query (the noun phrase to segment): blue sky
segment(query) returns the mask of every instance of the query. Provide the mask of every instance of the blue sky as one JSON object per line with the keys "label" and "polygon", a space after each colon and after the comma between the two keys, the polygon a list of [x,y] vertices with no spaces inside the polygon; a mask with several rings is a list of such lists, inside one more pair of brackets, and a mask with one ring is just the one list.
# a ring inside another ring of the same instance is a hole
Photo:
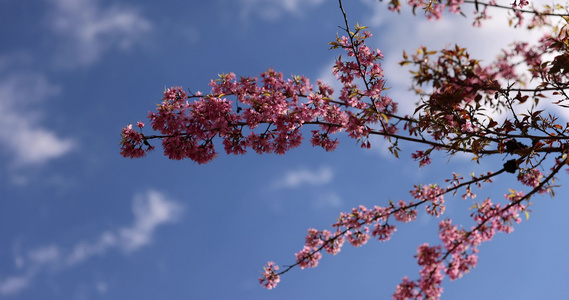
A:
{"label": "blue sky", "polygon": [[[357,250],[348,245],[335,257],[325,255],[317,269],[287,272],[278,288],[268,291],[259,287],[257,280],[263,265],[271,259],[283,266],[294,262],[294,253],[302,248],[307,228],[328,229],[340,213],[358,205],[386,205],[389,200],[408,199],[413,184],[441,183],[455,171],[464,174],[499,169],[501,159],[474,165],[466,157],[439,157],[431,166],[420,169],[411,160],[408,145],[400,160],[390,156],[379,138],[368,151],[341,135],[342,145],[332,154],[304,145],[284,156],[247,154],[243,156],[221,156],[208,165],[169,161],[157,151],[138,161],[119,156],[120,129],[144,118],[160,99],[164,87],[178,86],[206,92],[208,81],[219,73],[234,72],[240,75],[256,75],[270,67],[288,74],[303,74],[314,81],[319,77],[332,84],[331,68],[335,56],[342,53],[328,49],[343,20],[335,0],[106,1],[102,0],[0,0],[0,168],[0,299],[388,299],[403,276],[418,277],[414,254],[419,244],[437,242],[437,220],[422,215],[416,223],[402,225],[389,243],[370,242]],[[569,209],[566,190],[560,187],[556,198],[536,197],[532,215],[511,234],[499,234],[493,242],[481,246],[479,266],[457,282],[445,282],[443,299],[561,299],[566,296],[569,264],[566,213]],[[471,20],[454,16],[432,24],[406,10],[400,15],[388,12],[385,3],[369,0],[344,2],[351,23],[367,24],[374,35],[371,45],[385,52],[384,66],[391,95],[409,113],[417,99],[407,91],[409,72],[398,67],[402,49],[409,52],[424,44],[437,48],[456,43],[466,46],[477,56],[490,61],[500,47],[517,38],[536,38],[527,32],[506,30],[506,18],[499,15],[481,29],[471,28]],[[469,201],[448,198],[447,216],[469,226]],[[478,193],[478,199],[501,199],[515,179],[505,177]],[[557,182],[565,184],[565,175]]]}

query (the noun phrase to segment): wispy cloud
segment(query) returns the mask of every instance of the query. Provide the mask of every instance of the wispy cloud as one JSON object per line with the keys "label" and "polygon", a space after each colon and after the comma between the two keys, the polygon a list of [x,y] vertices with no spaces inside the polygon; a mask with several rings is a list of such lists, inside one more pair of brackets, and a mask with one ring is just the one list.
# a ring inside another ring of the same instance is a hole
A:
{"label": "wispy cloud", "polygon": [[323,3],[326,0],[282,0],[278,1],[270,0],[241,0],[241,5],[242,9],[241,14],[242,19],[247,19],[253,14],[257,15],[263,19],[268,20],[274,20],[279,18],[282,14],[286,13],[296,15],[300,15],[311,7],[315,7]]}
{"label": "wispy cloud", "polygon": [[110,249],[114,248],[118,248],[127,253],[135,251],[150,243],[154,235],[155,230],[162,225],[177,220],[181,211],[181,207],[178,204],[167,199],[164,194],[154,190],[151,190],[143,194],[136,195],[133,200],[132,209],[135,218],[132,225],[112,231],[103,232],[95,241],[83,241],[76,244],[71,252],[66,256],[64,260],[67,265],[75,265],[95,255],[101,255]]}
{"label": "wispy cloud", "polygon": [[134,251],[147,244],[151,241],[153,235],[156,228],[162,224],[176,220],[180,212],[180,206],[165,199],[164,195],[156,191],[151,190],[144,195],[139,195],[135,197],[132,208],[135,216],[135,221],[133,225],[129,227],[123,228],[118,232],[119,246],[126,252]]}
{"label": "wispy cloud", "polygon": [[[152,240],[158,227],[178,220],[183,209],[179,204],[167,198],[163,193],[154,190],[150,190],[144,193],[136,195],[133,200],[132,209],[134,216],[132,225],[101,233],[97,239],[77,242],[70,251],[65,251],[55,244],[39,247],[28,251],[26,256],[17,255],[16,260],[18,269],[22,270],[22,274],[10,276],[0,280],[0,295],[16,294],[30,285],[33,280],[40,272],[50,268],[61,271],[81,263],[95,256],[100,256],[113,249],[117,249],[127,254],[137,250],[149,244]],[[104,286],[105,292],[108,287]]]}
{"label": "wispy cloud", "polygon": [[[330,184],[334,178],[334,173],[333,169],[327,166],[323,166],[319,168],[313,168],[301,167],[283,172],[282,175],[275,179],[269,187],[271,193],[276,193],[283,194],[278,191],[285,189],[298,189],[302,188],[304,192],[308,192],[311,196],[308,196],[310,204],[313,209],[334,208],[341,206],[343,202],[341,197],[335,190],[334,186]],[[271,203],[276,211],[282,211],[284,203],[281,197],[274,197]]]}
{"label": "wispy cloud", "polygon": [[302,185],[310,185],[314,186],[319,185],[323,185],[329,183],[333,178],[333,172],[331,168],[327,167],[322,167],[317,170],[310,170],[306,168],[302,168],[286,172],[283,177],[276,180],[273,184],[273,188],[296,188]]}
{"label": "wispy cloud", "polygon": [[60,63],[67,66],[82,65],[89,65],[97,61],[104,52],[113,48],[128,49],[142,38],[152,27],[151,23],[146,19],[134,8],[115,5],[108,7],[102,7],[97,0],[48,0],[52,5],[52,11],[48,18],[48,23],[53,31],[63,38],[65,42],[61,44],[65,47],[61,50]]}
{"label": "wispy cloud", "polygon": [[0,281],[0,295],[11,295],[16,294],[27,287],[29,285],[30,281],[30,276],[27,276],[23,275],[25,276],[15,276],[9,277],[2,281]]}
{"label": "wispy cloud", "polygon": [[330,191],[321,194],[317,196],[313,203],[314,208],[318,209],[323,208],[330,207],[335,208],[340,207],[343,203],[342,199],[337,193]]}
{"label": "wispy cloud", "polygon": [[32,250],[28,252],[28,258],[31,263],[36,264],[44,264],[56,261],[60,259],[60,250],[56,245],[52,244],[52,245],[42,247]]}
{"label": "wispy cloud", "polygon": [[72,150],[75,144],[73,140],[59,137],[56,133],[40,125],[41,114],[31,107],[47,98],[57,94],[59,90],[57,86],[50,84],[44,76],[36,73],[26,73],[20,74],[16,73],[0,78],[0,141],[1,147],[15,157],[14,163],[25,165],[40,164],[63,155]]}

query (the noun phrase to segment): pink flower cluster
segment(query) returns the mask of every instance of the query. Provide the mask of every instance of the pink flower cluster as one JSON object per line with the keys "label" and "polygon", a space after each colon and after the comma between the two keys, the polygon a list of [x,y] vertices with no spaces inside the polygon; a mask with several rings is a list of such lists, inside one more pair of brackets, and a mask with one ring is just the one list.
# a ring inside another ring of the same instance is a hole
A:
{"label": "pink flower cluster", "polygon": [[509,233],[513,231],[513,223],[517,223],[521,222],[521,218],[519,217],[519,213],[526,210],[526,206],[519,201],[524,198],[525,194],[523,192],[511,190],[511,194],[506,194],[505,197],[511,202],[503,207],[500,203],[494,204],[489,198],[477,206],[477,211],[472,214],[475,221],[479,224],[476,228],[476,232],[472,233],[478,244],[481,242],[490,240],[496,232],[504,232]]}
{"label": "pink flower cluster", "polygon": [[[341,248],[346,240],[354,247],[359,247],[367,243],[372,236],[380,241],[388,241],[396,230],[396,226],[388,223],[389,218],[392,216],[398,221],[406,223],[415,220],[417,216],[416,204],[400,200],[396,203],[392,203],[387,207],[374,206],[373,210],[361,205],[357,208],[353,208],[350,213],[341,213],[337,221],[331,226],[336,229],[335,234],[327,230],[320,231],[312,228],[308,230],[303,249],[295,254],[296,258],[296,264],[302,269],[307,268],[316,267],[322,257],[321,251],[323,250],[330,254],[334,255],[340,252]],[[437,214],[435,211],[440,209],[444,201],[441,194],[445,191],[433,185],[429,185],[412,191],[412,195],[421,203],[430,202],[433,207],[438,207],[432,209],[432,214]]]}
{"label": "pink flower cluster", "polygon": [[411,281],[405,276],[402,281],[396,288],[393,299],[439,299],[442,292],[441,284],[445,275],[454,280],[458,279],[477,265],[478,259],[478,246],[483,242],[491,240],[496,232],[504,232],[509,233],[513,230],[512,223],[520,223],[519,212],[525,211],[525,206],[519,203],[524,199],[524,192],[513,191],[505,196],[509,203],[503,207],[499,204],[494,204],[488,199],[476,206],[477,211],[472,214],[476,223],[470,231],[460,229],[448,219],[439,222],[439,237],[443,246],[431,246],[424,244],[418,247],[417,254],[418,263],[421,267],[419,280]]}
{"label": "pink flower cluster", "polygon": [[[121,150],[120,154],[125,157],[129,157],[133,158],[144,157],[147,152],[153,150],[155,146],[152,146],[145,140],[143,135],[132,128],[134,127],[130,124],[122,129],[122,133]],[[144,127],[144,123],[140,122],[137,122],[137,126],[141,129]]]}
{"label": "pink flower cluster", "polygon": [[429,157],[429,152],[424,151],[420,150],[418,150],[411,154],[411,156],[415,161],[419,161],[419,166],[422,167],[430,164],[431,162],[430,155]]}
{"label": "pink flower cluster", "polygon": [[305,245],[301,251],[295,254],[297,264],[301,269],[315,267],[317,266],[319,261],[322,257],[321,250],[323,249],[328,253],[334,255],[340,252],[346,238],[338,231],[334,234],[327,230],[320,231],[313,228],[310,228],[305,240]]}
{"label": "pink flower cluster", "polygon": [[[526,42],[515,42],[510,45],[509,49],[504,49],[494,64],[494,70],[488,68],[489,72],[494,72],[496,77],[506,79],[504,80],[513,81],[526,84],[530,79],[537,79],[541,77],[543,73],[539,72],[547,65],[542,65],[544,54],[551,53],[551,44],[553,41],[549,33],[545,33],[536,45],[531,45]],[[527,78],[528,74],[519,72],[520,69],[519,64],[525,64],[531,78]]]}
{"label": "pink flower cluster", "polygon": [[402,201],[399,201],[399,208],[392,204],[390,207],[376,207],[369,209],[363,206],[354,209],[348,214],[342,213],[335,224],[331,225],[336,229],[335,234],[327,230],[320,231],[312,228],[308,230],[308,233],[305,239],[305,245],[301,251],[296,253],[296,263],[301,269],[315,267],[317,266],[319,261],[322,257],[321,250],[333,255],[339,253],[346,239],[353,247],[358,247],[366,244],[371,237],[375,237],[380,241],[387,241],[396,230],[396,227],[387,223],[389,217],[392,213],[400,220],[408,218],[409,211],[413,211],[412,215],[416,216],[416,211]]}
{"label": "pink flower cluster", "polygon": [[474,132],[478,129],[477,126],[472,124],[470,120],[466,120],[461,126],[461,129],[462,133],[470,133]]}
{"label": "pink flower cluster", "polygon": [[475,241],[468,239],[470,236],[464,229],[458,229],[456,225],[452,225],[452,221],[447,219],[439,222],[439,237],[446,252],[450,254],[451,259],[446,268],[445,266],[445,271],[451,280],[459,279],[465,273],[476,266],[477,262],[477,255],[478,251],[477,246],[479,241]]}
{"label": "pink flower cluster", "polygon": [[422,202],[426,202],[428,203],[425,208],[428,214],[437,217],[444,213],[445,209],[444,200],[444,195],[446,192],[446,190],[434,184],[429,185],[415,186],[415,189],[410,191],[411,195],[416,199]]}
{"label": "pink flower cluster", "polygon": [[[522,184],[535,188],[539,186],[540,185],[543,178],[544,177],[542,172],[534,168],[534,169],[529,170],[525,171],[521,171],[518,175],[518,179]],[[538,193],[543,194],[547,192],[547,189],[542,187],[538,192]]]}
{"label": "pink flower cluster", "polygon": [[425,299],[439,299],[443,289],[442,290],[441,284],[444,277],[442,273],[446,267],[441,263],[440,258],[442,255],[441,250],[441,246],[430,246],[426,243],[418,247],[416,258],[418,261],[418,265],[421,266],[420,274],[421,278],[417,282],[417,286],[425,296]]}
{"label": "pink flower cluster", "polygon": [[411,281],[406,277],[403,278],[402,283],[396,286],[396,290],[392,297],[394,300],[418,299],[439,299],[443,290],[441,286],[442,280],[445,276],[441,273],[445,270],[444,264],[441,263],[441,246],[430,246],[426,243],[418,247],[418,248],[416,257],[421,268],[420,273],[421,277],[417,282]]}
{"label": "pink flower cluster", "polygon": [[266,266],[264,267],[263,276],[258,278],[261,285],[270,290],[270,289],[275,288],[280,281],[280,277],[277,273],[278,269],[279,271],[279,266],[277,265],[273,262],[268,262]]}
{"label": "pink flower cluster", "polygon": [[[467,230],[452,224],[450,219],[439,221],[439,237],[442,245],[431,246],[427,244],[420,245],[417,250],[416,260],[421,267],[418,280],[412,281],[405,276],[393,295],[393,299],[439,299],[443,290],[441,286],[443,278],[447,276],[452,280],[458,279],[475,267],[478,261],[478,246],[483,242],[491,240],[497,232],[512,232],[514,223],[520,223],[519,213],[527,209],[521,202],[527,198],[523,192],[511,190],[505,197],[507,201],[506,205],[493,203],[489,198],[476,206],[472,216],[476,224]],[[346,240],[355,248],[364,245],[373,237],[380,241],[388,241],[397,228],[388,222],[391,217],[400,222],[409,222],[417,219],[417,207],[424,204],[428,213],[437,217],[444,213],[444,194],[464,187],[469,197],[475,198],[470,189],[472,184],[479,186],[484,182],[491,182],[492,172],[477,177],[472,174],[472,180],[463,183],[460,175],[453,173],[453,178],[446,181],[451,185],[445,189],[433,184],[416,186],[410,192],[415,202],[408,202],[401,200],[386,207],[375,206],[371,209],[361,205],[346,213],[341,213],[339,218],[332,226],[336,231],[309,229],[303,249],[296,253],[296,264],[290,267],[297,265],[302,269],[316,267],[322,257],[322,250],[334,255],[338,253]],[[262,285],[266,285],[266,280],[261,280]]]}
{"label": "pink flower cluster", "polygon": [[304,246],[304,248],[299,252],[295,254],[298,264],[301,269],[309,268],[317,266],[320,259],[321,259],[322,255],[320,252],[313,252],[313,248],[307,247],[309,246]]}
{"label": "pink flower cluster", "polygon": [[400,207],[396,207],[393,203],[388,207],[382,207],[376,206],[372,209],[369,209],[361,204],[358,208],[353,208],[349,214],[341,213],[336,223],[331,226],[337,228],[337,235],[342,233],[346,235],[348,240],[353,246],[358,247],[364,245],[370,239],[369,226],[373,225],[373,229],[371,231],[371,236],[378,238],[378,240],[383,241],[389,240],[392,233],[396,231],[396,227],[387,223],[389,216],[395,212],[402,212],[413,209],[405,205],[405,201],[400,200]]}
{"label": "pink flower cluster", "polygon": [[[329,135],[345,130],[351,137],[360,141],[362,147],[370,148],[368,138],[373,124],[380,123],[378,132],[393,133],[397,130],[393,124],[388,124],[389,115],[395,113],[397,105],[389,97],[381,95],[384,89],[383,71],[380,62],[382,55],[379,50],[372,51],[363,41],[372,34],[366,33],[353,35],[355,42],[345,37],[339,38],[336,46],[345,49],[353,61],[343,61],[339,57],[333,70],[343,85],[338,102],[331,99],[333,89],[320,81],[313,87],[307,78],[298,76],[285,80],[282,74],[270,69],[262,73],[260,79],[243,77],[239,79],[232,73],[221,75],[219,79],[210,81],[211,93],[207,95],[189,95],[181,87],[172,87],[164,92],[163,102],[159,104],[156,112],[149,112],[151,127],[162,135],[146,136],[133,130],[130,125],[123,129],[121,155],[133,158],[144,156],[145,152],[152,149],[147,140],[161,138],[165,156],[177,160],[188,158],[201,164],[209,162],[217,156],[213,138],[220,137],[227,154],[245,154],[248,147],[259,153],[272,153],[283,154],[288,150],[299,146],[303,140],[301,128],[306,124],[319,124],[320,130],[312,130],[311,144],[329,151],[334,150],[338,144],[337,139],[331,139]],[[365,89],[354,83],[355,78],[363,80]],[[236,102],[229,100],[227,96],[233,96]]]}
{"label": "pink flower cluster", "polygon": [[[384,57],[380,50],[373,50],[364,44],[366,39],[372,36],[370,32],[364,30],[361,34],[355,35],[351,39],[347,37],[337,38],[336,42],[330,43],[335,47],[342,47],[348,52],[348,56],[354,60],[343,61],[340,55],[336,61],[333,72],[343,85],[340,92],[339,100],[347,108],[345,116],[346,120],[345,128],[351,138],[361,140],[361,147],[370,148],[368,138],[372,129],[370,125],[380,123],[378,133],[394,134],[398,129],[392,124],[388,124],[389,115],[394,114],[397,110],[397,103],[387,96],[381,95],[385,88],[385,80],[380,61]],[[363,87],[355,83],[355,79],[363,81]],[[370,99],[370,103],[366,103],[365,98]]]}

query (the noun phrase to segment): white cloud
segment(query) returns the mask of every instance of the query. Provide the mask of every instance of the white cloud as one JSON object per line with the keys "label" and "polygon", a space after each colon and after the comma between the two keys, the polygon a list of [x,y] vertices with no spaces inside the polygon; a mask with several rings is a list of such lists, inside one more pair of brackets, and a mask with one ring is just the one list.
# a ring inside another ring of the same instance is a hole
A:
{"label": "white cloud", "polygon": [[[340,207],[343,203],[342,199],[334,190],[333,186],[329,185],[332,181],[334,177],[334,171],[329,167],[323,166],[317,169],[311,169],[304,167],[298,168],[284,172],[280,177],[273,181],[270,187],[272,193],[278,193],[278,190],[285,189],[308,188],[311,194],[307,199],[313,209],[334,208]],[[281,213],[285,203],[281,197],[273,197],[274,200],[270,202],[274,210]]]}
{"label": "white cloud", "polygon": [[30,277],[28,276],[11,276],[13,277],[9,277],[2,281],[0,281],[0,295],[12,295],[17,293],[24,289],[29,285],[30,281]]}
{"label": "white cloud", "polygon": [[65,260],[68,265],[74,265],[83,261],[95,255],[100,255],[112,248],[119,248],[126,253],[135,251],[151,242],[156,229],[163,224],[172,222],[177,220],[182,210],[180,205],[167,199],[164,194],[154,190],[151,190],[143,194],[136,195],[133,201],[132,210],[135,217],[133,224],[113,231],[107,231],[101,234],[99,238],[94,242],[79,242]]}
{"label": "white cloud", "polygon": [[58,261],[60,257],[60,253],[59,248],[55,245],[48,245],[50,246],[41,247],[33,250],[28,253],[28,257],[31,263],[36,264],[45,264],[52,263]]}
{"label": "white cloud", "polygon": [[44,99],[57,94],[59,90],[56,86],[51,85],[42,75],[34,73],[27,73],[23,74],[13,74],[4,78],[0,79],[0,141],[2,145],[0,149],[4,148],[15,157],[14,163],[25,165],[40,164],[63,155],[72,150],[75,144],[72,140],[58,137],[56,133],[39,125],[41,114],[31,107]]}
{"label": "white cloud", "polygon": [[70,266],[80,263],[95,255],[100,255],[107,251],[110,248],[118,246],[118,242],[116,237],[114,233],[108,232],[103,232],[100,236],[95,242],[89,242],[83,241],[76,244],[71,252],[65,259],[66,264]]}
{"label": "white cloud", "polygon": [[313,205],[317,209],[321,208],[330,207],[335,208],[340,207],[343,203],[342,198],[337,194],[333,192],[327,192],[320,195],[314,200]]}
{"label": "white cloud", "polygon": [[318,170],[312,171],[308,169],[304,168],[292,171],[287,172],[284,177],[277,180],[273,183],[273,187],[278,188],[296,188],[302,185],[323,185],[328,183],[332,180],[333,176],[333,172],[331,168],[327,167],[322,167]]}
{"label": "white cloud", "polygon": [[96,289],[101,295],[106,294],[109,288],[107,283],[105,282],[99,281],[101,282],[97,282],[96,287]]}
{"label": "white cloud", "polygon": [[121,229],[119,233],[119,237],[121,248],[126,251],[133,251],[147,244],[151,241],[155,229],[163,223],[170,222],[178,218],[180,211],[180,207],[176,204],[165,199],[164,195],[156,191],[150,191],[143,195],[136,196],[133,202],[133,212],[135,216],[135,223],[130,227]]}
{"label": "white cloud", "polygon": [[[134,197],[132,210],[134,215],[134,220],[131,225],[102,233],[95,241],[79,241],[66,254],[55,244],[44,246],[28,251],[27,260],[16,254],[16,259],[23,275],[11,276],[0,281],[0,295],[6,295],[15,294],[26,288],[38,273],[50,266],[60,271],[79,264],[96,255],[102,255],[113,249],[120,249],[126,254],[137,250],[151,242],[158,227],[178,220],[183,209],[179,204],[167,198],[163,193],[154,190],[150,190],[143,194],[139,194]],[[97,283],[97,288],[102,294],[107,290],[106,284]]]}
{"label": "white cloud", "polygon": [[53,5],[53,10],[48,20],[50,27],[58,34],[67,39],[69,43],[64,43],[65,47],[60,57],[62,65],[88,65],[97,61],[104,51],[116,47],[123,50],[128,49],[135,43],[141,40],[142,36],[152,28],[152,24],[133,8],[115,5],[104,8],[100,7],[98,0],[49,0]]}
{"label": "white cloud", "polygon": [[320,6],[325,0],[241,0],[242,7],[241,16],[245,21],[252,14],[256,14],[260,17],[266,20],[274,20],[280,17],[284,13],[289,13],[295,15],[300,15],[310,7]]}

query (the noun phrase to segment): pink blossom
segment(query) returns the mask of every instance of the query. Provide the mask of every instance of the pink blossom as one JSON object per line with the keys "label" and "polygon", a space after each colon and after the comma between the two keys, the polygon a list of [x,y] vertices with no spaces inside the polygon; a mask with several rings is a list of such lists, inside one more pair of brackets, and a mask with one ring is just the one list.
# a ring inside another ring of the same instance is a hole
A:
{"label": "pink blossom", "polygon": [[388,241],[391,237],[393,233],[397,230],[395,226],[387,224],[380,224],[378,223],[374,225],[374,229],[371,233],[371,235],[375,237],[380,241]]}
{"label": "pink blossom", "polygon": [[421,168],[422,167],[430,164],[431,162],[431,160],[429,156],[426,152],[421,150],[418,150],[411,154],[411,156],[415,161],[419,160],[419,164]]}
{"label": "pink blossom", "polygon": [[354,232],[350,231],[346,234],[347,239],[349,243],[353,245],[355,247],[359,247],[366,244],[371,236],[368,234],[369,228],[364,226],[363,231],[358,230]]}
{"label": "pink blossom", "polygon": [[125,128],[122,129],[122,133],[121,150],[120,154],[125,157],[135,158],[144,157],[147,151],[150,151],[154,149],[154,147],[147,143],[145,139],[144,140],[144,135],[134,130],[132,124],[128,124]]}
{"label": "pink blossom", "polygon": [[319,264],[318,263],[322,256],[320,252],[314,252],[314,249],[310,247],[306,246],[304,246],[303,250],[300,251],[295,254],[297,263],[301,269],[315,267]]}
{"label": "pink blossom", "polygon": [[[539,186],[543,177],[543,173],[538,170],[534,168],[535,169],[525,171],[521,171],[518,175],[518,180],[523,183],[522,184],[535,188]],[[546,189],[542,187],[538,192],[541,194],[545,193],[548,191]]]}
{"label": "pink blossom", "polygon": [[430,203],[425,207],[427,212],[428,213],[437,217],[444,213],[445,210],[444,199],[445,190],[437,186],[438,185],[430,185],[415,186],[415,189],[410,191],[411,195],[417,200],[422,201],[427,201]]}
{"label": "pink blossom", "polygon": [[311,229],[308,229],[308,234],[305,239],[305,243],[307,247],[314,249],[320,247],[324,242],[321,237],[321,232],[313,228],[309,228]]}
{"label": "pink blossom", "polygon": [[262,286],[270,290],[271,289],[275,288],[280,281],[280,276],[275,272],[279,270],[279,266],[274,263],[275,262],[269,261],[264,268],[264,270],[262,274],[264,276],[260,277],[259,276],[259,281]]}
{"label": "pink blossom", "polygon": [[345,241],[345,240],[344,236],[337,232],[333,237],[332,237],[330,232],[326,230],[323,231],[323,237],[324,235],[326,241],[324,245],[324,248],[326,252],[330,254],[335,255],[340,252],[341,249]]}
{"label": "pink blossom", "polygon": [[399,221],[406,223],[415,220],[417,216],[417,210],[409,207],[414,203],[410,202],[408,205],[405,201],[399,199],[398,203],[398,207],[393,214],[396,220]]}
{"label": "pink blossom", "polygon": [[403,277],[403,282],[397,285],[396,290],[392,297],[395,300],[419,299],[419,294],[417,290],[417,286],[415,282],[414,281],[410,281],[407,277]]}
{"label": "pink blossom", "polygon": [[471,120],[466,120],[461,126],[461,131],[464,133],[468,133],[475,132],[475,128],[470,121]]}
{"label": "pink blossom", "polygon": [[418,247],[416,258],[417,256],[418,264],[423,267],[420,272],[421,277],[417,284],[423,294],[424,293],[427,299],[439,299],[443,289],[440,287],[443,277],[442,273],[445,268],[443,264],[440,260],[441,254],[441,247],[437,246],[431,247],[426,243]]}

